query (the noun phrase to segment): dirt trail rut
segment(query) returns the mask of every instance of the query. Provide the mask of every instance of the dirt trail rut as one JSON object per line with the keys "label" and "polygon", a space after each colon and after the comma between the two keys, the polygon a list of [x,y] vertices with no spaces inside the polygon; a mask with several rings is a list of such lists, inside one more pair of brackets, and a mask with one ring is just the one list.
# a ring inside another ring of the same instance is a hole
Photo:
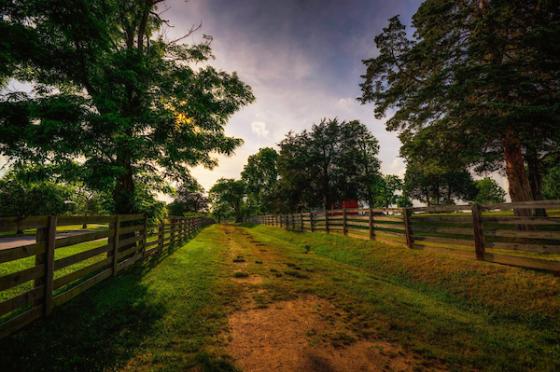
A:
{"label": "dirt trail rut", "polygon": [[419,368],[422,362],[414,353],[408,352],[399,346],[379,339],[365,339],[355,334],[346,322],[349,316],[326,300],[310,294],[288,291],[284,293],[277,288],[289,288],[289,280],[305,280],[316,274],[307,272],[296,265],[288,263],[280,251],[256,239],[244,229],[236,226],[223,226],[223,231],[228,237],[229,253],[233,266],[232,280],[242,287],[239,310],[230,315],[228,320],[229,328],[224,338],[228,340],[225,352],[233,358],[235,365],[245,371],[411,371]]}

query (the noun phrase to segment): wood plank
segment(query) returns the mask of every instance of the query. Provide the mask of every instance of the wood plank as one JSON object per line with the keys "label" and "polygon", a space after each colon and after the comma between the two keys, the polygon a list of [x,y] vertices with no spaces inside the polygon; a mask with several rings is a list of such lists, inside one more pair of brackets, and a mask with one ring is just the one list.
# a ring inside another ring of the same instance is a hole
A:
{"label": "wood plank", "polygon": [[42,304],[37,306],[33,307],[27,311],[8,321],[4,323],[0,326],[0,339],[1,339],[19,330],[32,322],[37,319],[41,318],[43,310]]}
{"label": "wood plank", "polygon": [[112,275],[112,268],[108,268],[85,281],[79,285],[54,297],[53,300],[55,306],[58,306],[66,302],[92,287],[96,284],[108,278]]}
{"label": "wood plank", "polygon": [[14,217],[0,217],[0,232],[14,231],[19,227],[20,229],[41,228],[46,228],[48,221],[48,216],[32,216],[21,219]]}
{"label": "wood plank", "polygon": [[113,222],[115,218],[114,216],[58,216],[57,226],[79,225],[86,224],[108,224]]}
{"label": "wood plank", "polygon": [[560,218],[554,217],[529,217],[507,216],[502,217],[482,217],[482,222],[489,222],[498,223],[506,225],[551,225],[560,226]]}
{"label": "wood plank", "polygon": [[534,258],[514,256],[505,255],[490,253],[484,253],[484,260],[491,262],[527,268],[543,270],[556,272],[560,272],[560,261],[552,261]]}
{"label": "wood plank", "polygon": [[560,245],[540,244],[534,244],[506,242],[487,242],[485,247],[499,249],[521,251],[533,252],[544,253],[560,253]]}
{"label": "wood plank", "polygon": [[459,227],[455,227],[433,226],[422,226],[412,224],[412,231],[422,233],[426,232],[429,233],[439,233],[452,234],[463,235],[474,236],[473,228]]}
{"label": "wood plank", "polygon": [[136,236],[122,240],[120,240],[119,245],[118,247],[121,248],[124,246],[138,242],[142,240],[142,236]]}
{"label": "wood plank", "polygon": [[439,243],[443,243],[448,244],[465,246],[474,249],[474,241],[470,240],[447,238],[427,236],[415,236],[414,239],[416,241],[430,242]]}
{"label": "wood plank", "polygon": [[66,267],[77,263],[98,255],[110,251],[111,249],[110,245],[106,244],[106,245],[101,246],[66,257],[56,260],[55,261],[55,270],[59,270]]}
{"label": "wood plank", "polygon": [[560,200],[541,200],[539,201],[531,201],[510,203],[506,203],[492,204],[482,205],[483,208],[487,210],[500,209],[500,210],[507,209],[533,209],[542,208],[546,209],[553,208],[560,208]]}
{"label": "wood plank", "polygon": [[98,240],[101,239],[108,238],[109,234],[109,230],[105,230],[101,231],[96,231],[88,233],[81,234],[64,238],[56,239],[55,245],[56,249],[69,246],[85,242]]}
{"label": "wood plank", "polygon": [[136,263],[138,261],[138,257],[134,256],[118,264],[119,266],[118,270],[120,271],[124,270],[129,267]]}
{"label": "wood plank", "polygon": [[422,207],[418,207],[410,208],[411,211],[418,212],[425,212],[429,213],[434,212],[450,212],[457,211],[470,210],[472,206],[468,205],[451,205],[449,206],[440,206]]}
{"label": "wood plank", "polygon": [[131,215],[119,215],[120,217],[120,221],[123,222],[131,221],[136,220],[142,220],[144,219],[144,215],[140,214],[133,214]]}
{"label": "wood plank", "polygon": [[121,235],[133,232],[137,232],[144,231],[144,226],[142,225],[133,225],[135,226],[131,226],[121,227],[120,232]]}
{"label": "wood plank", "polygon": [[43,253],[44,251],[44,244],[31,243],[33,244],[24,245],[17,247],[0,250],[0,263],[8,262],[27,257]]}
{"label": "wood plank", "polygon": [[416,216],[411,216],[412,223],[442,223],[446,224],[451,223],[472,224],[472,218],[470,215],[462,216],[432,216],[428,217]]}
{"label": "wood plank", "polygon": [[118,253],[119,260],[122,258],[132,254],[136,254],[140,248],[135,246]]}
{"label": "wood plank", "polygon": [[104,260],[90,265],[63,276],[56,279],[54,281],[53,287],[55,290],[74,281],[79,279],[93,272],[99,271],[111,267],[112,259],[113,258],[109,257]]}
{"label": "wood plank", "polygon": [[24,306],[31,305],[34,301],[42,299],[44,296],[44,286],[40,286],[32,289],[9,299],[4,301],[0,303],[0,316],[6,314],[19,308]]}
{"label": "wood plank", "polygon": [[44,274],[44,266],[33,266],[33,267],[9,274],[0,277],[0,291],[6,290],[32,280],[42,277]]}
{"label": "wood plank", "polygon": [[514,230],[509,230],[493,229],[485,228],[485,236],[500,237],[518,238],[533,239],[545,239],[560,240],[560,232],[548,231],[536,231]]}

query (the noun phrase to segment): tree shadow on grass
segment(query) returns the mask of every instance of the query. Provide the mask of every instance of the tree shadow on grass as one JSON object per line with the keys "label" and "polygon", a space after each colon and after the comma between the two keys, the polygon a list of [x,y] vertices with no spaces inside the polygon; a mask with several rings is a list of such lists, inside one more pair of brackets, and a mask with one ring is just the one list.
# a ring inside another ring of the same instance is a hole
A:
{"label": "tree shadow on grass", "polygon": [[56,308],[48,319],[38,321],[23,330],[0,341],[0,366],[3,371],[67,370],[111,370],[119,367],[135,355],[143,341],[156,332],[155,326],[166,312],[164,304],[150,301],[147,286],[140,281],[146,273],[177,248],[146,260],[143,265],[134,265],[130,270],[103,282],[85,292],[60,308]]}

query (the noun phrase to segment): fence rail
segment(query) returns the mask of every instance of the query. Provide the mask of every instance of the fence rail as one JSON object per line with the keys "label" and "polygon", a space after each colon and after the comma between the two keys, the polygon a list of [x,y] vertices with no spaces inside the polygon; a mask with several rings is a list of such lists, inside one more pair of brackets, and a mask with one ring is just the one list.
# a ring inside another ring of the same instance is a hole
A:
{"label": "fence rail", "polygon": [[[35,229],[35,241],[14,247],[0,249],[0,339],[20,329],[35,320],[50,315],[54,307],[61,305],[98,283],[121,272],[135,263],[151,256],[158,255],[180,244],[212,221],[206,218],[171,217],[154,225],[150,225],[144,215],[118,215],[114,216],[41,216],[22,219],[12,218],[0,218],[0,233],[22,229]],[[96,225],[94,230],[87,230],[62,237],[56,233],[60,227],[84,224]]]}
{"label": "fence rail", "polygon": [[300,231],[336,233],[362,239],[377,240],[385,243],[430,250],[442,250],[496,263],[555,272],[560,272],[560,200],[555,200],[543,201],[493,204],[487,205],[463,205],[405,208],[385,208],[381,209],[359,208],[273,215],[263,215],[250,218],[248,222],[277,226],[294,231]]}

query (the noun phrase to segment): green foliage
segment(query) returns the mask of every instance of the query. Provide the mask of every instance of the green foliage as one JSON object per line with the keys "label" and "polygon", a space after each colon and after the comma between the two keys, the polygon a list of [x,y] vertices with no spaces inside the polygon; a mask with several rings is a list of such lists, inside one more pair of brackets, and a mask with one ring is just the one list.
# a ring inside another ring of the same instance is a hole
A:
{"label": "green foliage", "polygon": [[505,202],[505,197],[506,193],[497,183],[493,178],[486,177],[475,181],[474,184],[477,190],[476,196],[473,201],[480,204],[484,204],[501,203]]}
{"label": "green foliage", "polygon": [[397,192],[402,190],[403,186],[403,182],[398,176],[392,175],[387,175],[377,178],[374,187],[374,207],[388,208],[393,205],[398,204],[401,200],[401,196],[397,195]]}
{"label": "green foliage", "polygon": [[428,163],[408,162],[404,183],[404,192],[409,197],[420,201],[429,205],[450,204],[454,204],[457,199],[464,200],[472,200],[475,196],[477,191],[474,184],[472,177],[468,171],[459,169],[457,170],[446,168],[434,163]]}
{"label": "green foliage", "polygon": [[314,208],[318,207],[329,208],[339,204],[346,199],[360,199],[369,201],[373,199],[373,185],[379,174],[379,162],[377,158],[379,147],[378,141],[369,131],[366,126],[358,121],[340,122],[336,119],[324,119],[319,124],[315,124],[310,131],[305,130],[299,134],[289,133],[280,144],[280,155],[278,161],[278,169],[281,179],[279,183],[278,199],[282,200],[284,210],[293,211],[302,208]]}
{"label": "green foliage", "polygon": [[545,198],[549,199],[560,200],[560,166],[556,166],[549,171],[546,175],[544,179],[544,184],[543,189]]}
{"label": "green foliage", "polygon": [[204,188],[193,178],[188,178],[183,181],[176,191],[174,201],[168,205],[169,215],[176,216],[183,216],[207,212],[208,207],[208,199],[204,194]]}
{"label": "green foliage", "polygon": [[273,196],[276,191],[278,184],[278,168],[277,164],[279,155],[274,149],[268,147],[259,149],[257,153],[250,156],[241,174],[242,180],[246,184],[247,202],[255,213],[266,213],[272,211],[273,205]]}
{"label": "green foliage", "polygon": [[30,215],[47,215],[62,214],[71,211],[73,206],[70,202],[70,198],[72,194],[72,189],[66,185],[60,184],[49,180],[39,181],[27,179],[25,171],[21,170],[13,170],[0,179],[0,216],[13,216],[23,218]]}
{"label": "green foliage", "polygon": [[137,212],[148,206],[137,204],[139,197],[135,190],[140,184],[154,192],[167,190],[166,180],[188,177],[188,167],[199,165],[211,167],[217,163],[212,154],[231,154],[242,140],[225,136],[224,128],[230,116],[242,106],[254,101],[250,88],[238,79],[237,75],[218,71],[209,64],[212,57],[209,36],[201,43],[193,45],[181,44],[181,40],[167,41],[162,35],[167,21],[162,19],[157,5],[160,1],[127,2],[108,0],[74,0],[70,2],[24,0],[2,3],[0,29],[17,40],[0,43],[0,57],[9,67],[0,71],[4,76],[32,83],[34,88],[32,94],[17,92],[0,97],[0,153],[13,159],[56,164],[62,172],[69,163],[75,165],[81,180],[90,188],[111,194],[115,211],[121,213]]}
{"label": "green foliage", "polygon": [[213,185],[209,192],[209,199],[212,205],[212,215],[219,220],[234,218],[236,222],[241,222],[243,216],[243,212],[245,193],[246,188],[244,182],[240,180],[227,179],[221,178]]}
{"label": "green foliage", "polygon": [[426,0],[413,17],[414,36],[410,38],[398,17],[391,18],[388,25],[375,39],[379,56],[364,61],[366,69],[361,86],[363,103],[374,102],[376,118],[383,118],[388,111],[392,116],[385,122],[388,130],[399,131],[403,146],[402,153],[409,162],[419,160],[408,153],[414,147],[413,155],[421,152],[454,162],[454,169],[477,166],[479,171],[506,167],[512,200],[525,200],[531,197],[524,161],[531,151],[523,152],[524,147],[533,148],[534,152],[549,151],[552,139],[557,138],[560,125],[560,88],[559,82],[560,50],[556,41],[560,36],[560,9],[555,2],[541,1],[480,1]]}

